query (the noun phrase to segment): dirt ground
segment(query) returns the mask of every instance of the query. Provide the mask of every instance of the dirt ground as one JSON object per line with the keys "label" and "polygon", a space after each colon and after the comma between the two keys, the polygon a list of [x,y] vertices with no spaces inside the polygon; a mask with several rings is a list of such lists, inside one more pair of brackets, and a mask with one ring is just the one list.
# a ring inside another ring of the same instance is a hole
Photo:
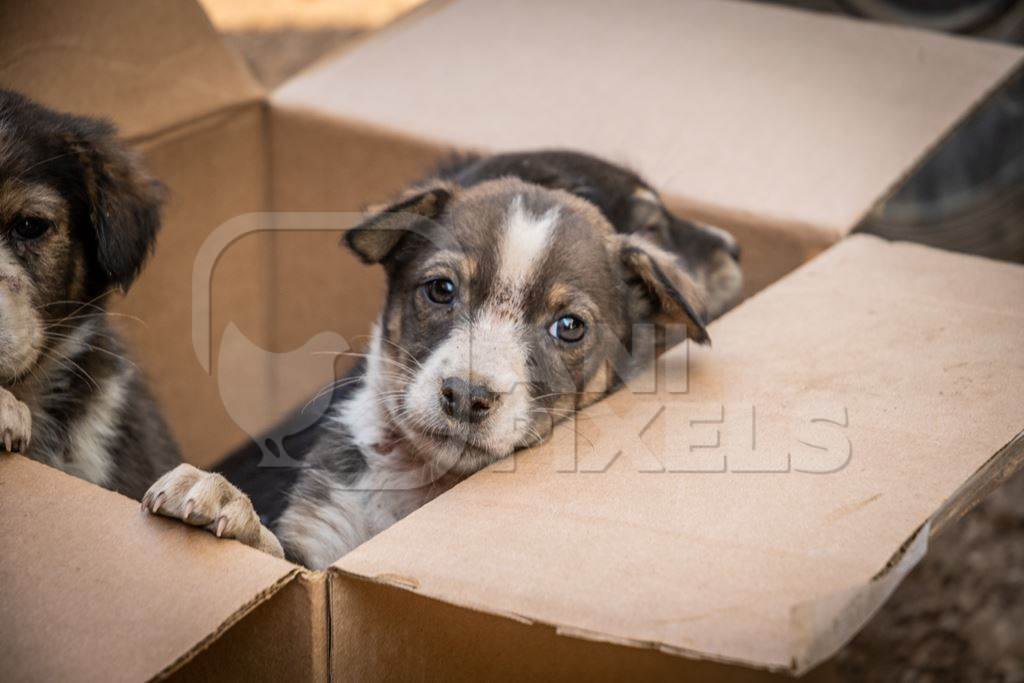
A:
{"label": "dirt ground", "polygon": [[[835,670],[843,681],[928,681],[963,680],[1024,682],[1024,473],[1019,473],[959,522],[934,539],[927,555],[868,626],[837,657]],[[237,3],[206,0],[213,8],[213,16],[262,81],[272,87],[300,69],[415,4],[415,0],[377,3],[372,12],[359,14],[360,0],[337,3],[341,8],[324,26],[323,16],[311,10],[308,17],[283,26],[278,2],[258,3],[263,12],[255,22],[247,22]]]}

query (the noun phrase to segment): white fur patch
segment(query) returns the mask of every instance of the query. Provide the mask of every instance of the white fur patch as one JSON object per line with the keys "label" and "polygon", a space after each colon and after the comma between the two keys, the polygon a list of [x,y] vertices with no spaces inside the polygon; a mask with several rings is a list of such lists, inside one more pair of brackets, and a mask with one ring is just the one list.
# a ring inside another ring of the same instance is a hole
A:
{"label": "white fur patch", "polygon": [[340,405],[336,419],[348,432],[354,444],[366,452],[382,440],[381,421],[379,417],[384,388],[381,384],[381,365],[387,362],[382,356],[382,336],[380,323],[375,323],[371,332],[371,339],[366,356],[366,367],[362,384],[353,393],[352,397]]}
{"label": "white fur patch", "polygon": [[524,207],[522,196],[518,196],[511,202],[500,254],[499,278],[501,282],[512,285],[516,289],[528,280],[535,266],[546,250],[559,214],[559,207],[554,207],[540,216],[532,216]]}
{"label": "white fur patch", "polygon": [[85,413],[74,426],[70,434],[72,458],[63,469],[69,473],[87,480],[101,486],[107,485],[113,461],[109,451],[110,444],[118,435],[118,417],[125,401],[128,380],[128,370],[104,380],[88,405]]}

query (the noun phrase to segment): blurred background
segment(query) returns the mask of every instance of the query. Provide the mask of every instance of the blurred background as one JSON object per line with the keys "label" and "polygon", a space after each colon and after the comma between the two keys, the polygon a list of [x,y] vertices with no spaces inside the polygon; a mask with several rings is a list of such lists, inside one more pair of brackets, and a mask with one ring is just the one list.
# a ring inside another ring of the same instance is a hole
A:
{"label": "blurred background", "polygon": [[[983,680],[1024,682],[1024,473],[1020,473],[932,542],[928,554],[864,631],[840,653],[834,665],[842,680]],[[910,177],[865,219],[857,230],[1003,260],[1024,262],[1024,74],[1018,73],[953,132]],[[342,50],[422,4],[422,0],[201,0],[212,20],[266,86],[272,87],[331,52]],[[775,4],[1024,45],[1024,0],[774,0]]]}

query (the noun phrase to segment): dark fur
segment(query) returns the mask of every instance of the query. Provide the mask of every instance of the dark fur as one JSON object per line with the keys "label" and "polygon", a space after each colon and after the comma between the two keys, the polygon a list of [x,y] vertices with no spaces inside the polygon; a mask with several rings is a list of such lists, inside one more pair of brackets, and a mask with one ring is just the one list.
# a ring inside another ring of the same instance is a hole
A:
{"label": "dark fur", "polygon": [[[178,451],[138,369],[125,356],[124,346],[107,321],[106,306],[111,292],[128,290],[153,248],[158,229],[162,187],[142,171],[134,157],[121,146],[110,123],[94,119],[63,114],[44,108],[13,92],[0,90],[0,194],[0,247],[13,260],[7,284],[31,289],[31,305],[42,324],[44,337],[35,363],[17,376],[0,378],[0,385],[29,407],[32,417],[30,457],[79,475],[83,455],[74,449],[84,420],[101,396],[115,391],[124,397],[110,415],[110,431],[100,439],[110,463],[107,479],[94,482],[139,499],[153,479],[180,460]],[[44,236],[34,241],[21,240],[13,230],[26,213],[18,207],[23,194],[49,190],[61,200],[57,218]]]}

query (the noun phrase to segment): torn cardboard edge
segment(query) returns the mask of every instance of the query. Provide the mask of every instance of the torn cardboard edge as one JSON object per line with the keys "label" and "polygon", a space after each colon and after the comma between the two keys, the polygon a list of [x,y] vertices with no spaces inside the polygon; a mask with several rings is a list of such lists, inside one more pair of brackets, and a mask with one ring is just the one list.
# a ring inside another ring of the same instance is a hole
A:
{"label": "torn cardboard edge", "polygon": [[[791,618],[798,636],[794,639],[792,672],[800,676],[827,659],[850,641],[880,609],[899,585],[927,553],[930,538],[942,531],[952,522],[959,520],[987,495],[1018,470],[1024,461],[1024,431],[1021,431],[983,465],[948,499],[947,503],[929,518],[867,585],[794,606]],[[842,623],[848,624],[842,629],[835,628]]]}

